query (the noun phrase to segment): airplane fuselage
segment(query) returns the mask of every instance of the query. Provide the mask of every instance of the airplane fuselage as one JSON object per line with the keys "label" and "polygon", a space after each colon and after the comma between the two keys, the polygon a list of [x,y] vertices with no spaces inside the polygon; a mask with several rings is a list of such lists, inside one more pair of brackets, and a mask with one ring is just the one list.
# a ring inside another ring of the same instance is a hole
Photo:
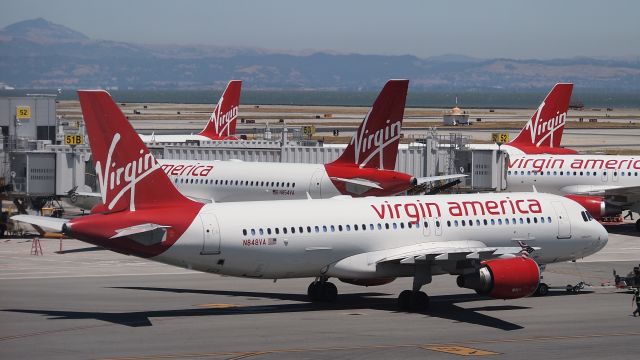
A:
{"label": "airplane fuselage", "polygon": [[522,156],[514,156],[509,159],[507,175],[509,191],[526,191],[531,190],[534,184],[538,191],[562,195],[567,194],[591,194],[596,195],[602,193],[606,190],[624,187],[640,186],[640,157],[626,156],[591,155],[564,155],[560,156],[546,155],[524,155]]}
{"label": "airplane fuselage", "polygon": [[[583,208],[571,200],[549,194],[514,193],[510,194],[485,194],[422,196],[383,198],[309,200],[282,202],[253,202],[204,205],[187,230],[173,246],[155,258],[155,260],[196,270],[241,277],[284,278],[321,276],[356,277],[406,276],[406,268],[377,268],[366,259],[374,252],[409,246],[434,245],[450,246],[454,242],[463,246],[518,247],[517,241],[524,241],[529,246],[542,248],[533,253],[534,260],[542,264],[575,259],[594,253],[605,245],[607,237],[605,229],[594,220],[584,221]],[[433,267],[433,274],[448,272],[453,270]],[[355,260],[344,260],[356,256]]]}

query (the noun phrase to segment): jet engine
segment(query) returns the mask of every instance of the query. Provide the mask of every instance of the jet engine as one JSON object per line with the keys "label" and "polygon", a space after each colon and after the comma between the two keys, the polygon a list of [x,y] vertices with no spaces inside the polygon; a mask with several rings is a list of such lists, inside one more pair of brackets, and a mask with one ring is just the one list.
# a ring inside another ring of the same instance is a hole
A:
{"label": "jet engine", "polygon": [[350,284],[360,286],[366,286],[364,287],[373,286],[378,286],[387,284],[392,282],[397,278],[393,277],[380,277],[382,278],[362,279],[351,279],[339,278],[340,281]]}
{"label": "jet engine", "polygon": [[519,256],[514,258],[489,260],[484,262],[477,272],[458,276],[457,281],[458,286],[475,290],[480,294],[489,296],[500,299],[514,299],[532,295],[536,290],[539,284],[540,278],[539,268],[536,262],[529,257]]}
{"label": "jet engine", "polygon": [[577,195],[565,195],[565,197],[570,199],[578,203],[584,207],[595,219],[600,220],[604,217],[615,216],[620,214],[622,210],[621,208],[605,201],[603,197],[599,196]]}

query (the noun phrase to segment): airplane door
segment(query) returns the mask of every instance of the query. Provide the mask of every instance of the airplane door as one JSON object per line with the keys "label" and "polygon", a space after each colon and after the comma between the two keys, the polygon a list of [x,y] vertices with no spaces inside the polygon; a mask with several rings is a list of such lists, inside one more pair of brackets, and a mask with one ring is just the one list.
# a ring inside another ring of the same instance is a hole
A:
{"label": "airplane door", "polygon": [[566,238],[571,238],[571,225],[566,210],[561,202],[552,202],[553,207],[556,214],[556,220],[558,223],[558,234],[557,238],[561,239]]}
{"label": "airplane door", "polygon": [[320,198],[321,198],[321,185],[324,172],[323,170],[316,170],[318,171],[314,172],[311,178],[309,186],[309,194],[313,199]]}
{"label": "airplane door", "polygon": [[202,249],[200,253],[201,255],[205,255],[220,254],[221,251],[220,246],[221,237],[217,218],[215,215],[210,213],[211,214],[204,214],[200,215],[200,219],[202,223],[203,227],[203,242]]}

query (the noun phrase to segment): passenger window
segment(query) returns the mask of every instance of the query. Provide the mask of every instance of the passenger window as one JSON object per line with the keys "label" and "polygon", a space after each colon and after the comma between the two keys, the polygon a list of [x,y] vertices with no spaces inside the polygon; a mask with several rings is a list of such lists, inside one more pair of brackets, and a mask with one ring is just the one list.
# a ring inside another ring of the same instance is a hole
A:
{"label": "passenger window", "polygon": [[255,229],[251,229],[251,235],[255,235],[256,234]]}
{"label": "passenger window", "polygon": [[385,229],[389,230],[389,227],[390,229],[389,223],[385,223]]}
{"label": "passenger window", "polygon": [[354,226],[354,230],[357,231],[358,231],[358,226],[356,223]]}
{"label": "passenger window", "polygon": [[407,224],[407,228],[410,229],[412,228],[412,223],[410,220]]}
{"label": "passenger window", "polygon": [[370,224],[370,230],[373,231],[374,229],[374,224]]}
{"label": "passenger window", "polygon": [[435,225],[436,223],[436,227],[440,227],[440,221],[438,220],[436,220]]}
{"label": "passenger window", "polygon": [[326,234],[327,230],[327,226],[326,225],[322,227],[324,233],[325,232]]}
{"label": "passenger window", "polygon": [[548,222],[548,223],[552,223],[552,221],[551,217],[549,217],[547,218]]}
{"label": "passenger window", "polygon": [[459,224],[458,220],[454,220],[454,224],[456,228],[457,226],[458,228]]}
{"label": "passenger window", "polygon": [[397,229],[397,225],[394,221],[394,223],[392,223],[392,226],[394,230]]}
{"label": "passenger window", "polygon": [[541,223],[545,223],[545,221],[544,217],[541,217],[540,219]]}
{"label": "passenger window", "polygon": [[279,234],[279,228],[275,227],[277,228],[274,228],[275,232],[275,234]]}
{"label": "passenger window", "polygon": [[259,229],[259,234],[262,235],[264,234],[264,232],[262,228]]}
{"label": "passenger window", "polygon": [[451,221],[449,220],[447,220],[447,227],[451,227]]}
{"label": "passenger window", "polygon": [[295,232],[295,227],[291,227],[291,229],[290,229],[292,234],[295,234],[296,230]]}
{"label": "passenger window", "polygon": [[247,236],[245,235],[247,235],[247,230],[245,229],[242,230],[243,235]]}
{"label": "passenger window", "polygon": [[283,227],[283,234],[287,234],[287,228],[285,227]]}
{"label": "passenger window", "polygon": [[382,226],[379,222],[377,225],[378,230],[382,230]]}
{"label": "passenger window", "polygon": [[315,226],[314,229],[316,233],[319,233],[320,231],[318,226]]}
{"label": "passenger window", "polygon": [[270,235],[271,235],[271,229],[269,228],[267,228],[267,234]]}
{"label": "passenger window", "polygon": [[309,233],[313,232],[312,231],[310,226],[307,226],[307,232]]}
{"label": "passenger window", "polygon": [[495,219],[491,219],[491,221],[490,219],[491,225],[495,225]]}
{"label": "passenger window", "polygon": [[526,219],[527,224],[530,224],[531,222],[531,220],[528,216]]}
{"label": "passenger window", "polygon": [[338,229],[341,233],[343,230],[343,229],[342,225],[338,225]]}
{"label": "passenger window", "polygon": [[331,232],[335,232],[335,227],[336,226],[332,225],[330,227]]}

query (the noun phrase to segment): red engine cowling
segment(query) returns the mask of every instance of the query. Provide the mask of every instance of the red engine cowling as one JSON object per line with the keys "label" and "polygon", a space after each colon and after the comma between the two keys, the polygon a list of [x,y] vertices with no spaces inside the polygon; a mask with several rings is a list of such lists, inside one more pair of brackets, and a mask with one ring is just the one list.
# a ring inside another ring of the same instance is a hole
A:
{"label": "red engine cowling", "polygon": [[606,202],[603,197],[598,196],[578,195],[565,195],[565,197],[570,199],[578,203],[584,207],[591,215],[594,219],[600,220],[604,217],[607,217],[619,215],[621,213],[622,209],[619,207]]}
{"label": "red engine cowling", "polygon": [[522,256],[513,258],[489,260],[482,263],[484,265],[475,273],[462,275],[457,278],[457,282],[458,286],[476,290],[478,293],[500,299],[514,299],[529,296],[535,292],[539,284],[540,278],[539,268],[536,262],[530,258]]}
{"label": "red engine cowling", "polygon": [[396,279],[395,277],[381,277],[383,278],[361,279],[351,279],[339,278],[340,281],[350,284],[360,286],[366,286],[364,287],[373,286],[377,286],[384,285],[390,283]]}

